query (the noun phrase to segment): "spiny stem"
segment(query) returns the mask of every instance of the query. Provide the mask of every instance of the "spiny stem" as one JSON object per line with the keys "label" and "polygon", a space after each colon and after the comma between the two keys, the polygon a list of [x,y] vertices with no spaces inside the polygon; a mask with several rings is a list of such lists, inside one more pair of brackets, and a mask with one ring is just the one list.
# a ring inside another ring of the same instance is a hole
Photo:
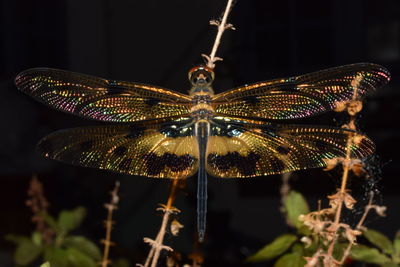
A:
{"label": "spiny stem", "polygon": [[[346,191],[348,177],[349,169],[349,165],[351,153],[351,146],[353,143],[353,137],[350,133],[347,139],[346,150],[346,155],[345,159],[343,163],[343,173],[341,183],[340,193],[341,197],[335,214],[334,225],[338,225],[340,221],[344,198]],[[358,94],[357,92],[360,80],[356,78],[352,82],[353,90],[352,101],[356,100]],[[334,246],[336,242],[338,237],[337,232],[330,244],[328,250],[328,255],[332,257]],[[355,114],[351,115],[349,111],[348,112],[350,115],[350,119],[348,125],[355,125],[355,118],[356,118]]]}
{"label": "spiny stem", "polygon": [[[369,212],[372,208],[372,203],[374,195],[374,193],[372,192],[370,192],[370,196],[369,201],[361,218],[355,229],[360,230]],[[341,261],[340,259],[340,264],[343,264],[346,259],[350,253],[353,244],[354,243],[350,242],[347,247],[342,256]]]}
{"label": "spiny stem", "polygon": [[[347,183],[349,170],[349,165],[352,141],[352,136],[349,136],[347,140],[346,149],[346,155],[345,160],[343,164],[343,172],[341,182],[340,195],[341,195],[339,203],[335,214],[334,225],[338,225],[340,221],[343,204],[344,200],[344,196],[346,192]],[[335,243],[336,243],[337,237],[338,236],[335,236],[329,246],[328,251],[328,255],[332,255]],[[351,118],[352,122],[354,118]]]}
{"label": "spiny stem", "polygon": [[171,187],[168,199],[166,205],[162,205],[162,208],[158,208],[164,212],[164,213],[160,229],[157,235],[155,240],[151,240],[150,238],[146,238],[143,240],[151,245],[151,249],[147,257],[145,262],[144,267],[149,267],[147,266],[156,267],[160,254],[161,250],[166,250],[173,251],[170,247],[163,245],[164,238],[170,215],[171,214],[179,211],[172,206],[175,200],[178,187],[179,183],[180,183],[180,179],[174,179],[171,183]]}
{"label": "spiny stem", "polygon": [[105,204],[105,208],[107,209],[107,218],[105,222],[106,234],[106,238],[101,241],[104,245],[103,256],[101,263],[101,267],[107,267],[110,263],[109,256],[110,246],[114,244],[111,240],[111,234],[113,223],[114,225],[113,218],[113,212],[116,208],[117,210],[117,205],[119,201],[118,193],[120,185],[119,181],[117,181],[114,188],[111,192],[111,199],[110,203]]}
{"label": "spiny stem", "polygon": [[209,56],[205,55],[203,55],[207,60],[207,66],[212,69],[215,67],[215,62],[222,59],[218,57],[216,57],[216,53],[218,48],[220,44],[221,38],[223,34],[224,31],[229,28],[234,29],[232,25],[231,24],[227,24],[227,19],[231,9],[233,0],[228,0],[225,11],[224,12],[222,20],[219,22],[213,21],[210,23],[218,26],[218,30],[214,44],[210,55]]}

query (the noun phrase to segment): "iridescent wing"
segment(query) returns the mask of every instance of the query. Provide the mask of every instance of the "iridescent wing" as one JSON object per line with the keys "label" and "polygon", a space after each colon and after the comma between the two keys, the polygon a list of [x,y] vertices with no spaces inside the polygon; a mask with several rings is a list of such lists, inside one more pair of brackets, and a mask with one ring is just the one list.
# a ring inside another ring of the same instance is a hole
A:
{"label": "iridescent wing", "polygon": [[46,157],[75,165],[110,170],[115,172],[133,175],[160,178],[185,178],[194,174],[198,168],[198,146],[197,141],[193,135],[193,124],[190,118],[176,121],[150,124],[148,123],[140,124],[86,127],[64,130],[53,133],[42,139],[38,145],[40,153]]}
{"label": "iridescent wing", "polygon": [[345,157],[347,140],[357,133],[356,141],[350,146],[350,157],[355,158],[362,158],[372,154],[374,150],[374,144],[369,138],[355,132],[339,128],[319,126],[267,124],[263,122],[258,124],[253,122],[249,123],[226,118],[216,118],[213,122],[207,148],[207,163],[206,168],[207,172],[216,177],[227,178],[243,178],[284,173],[302,169],[326,167],[326,160],[338,157]]}
{"label": "iridescent wing", "polygon": [[144,84],[111,80],[60,70],[44,68],[36,68],[22,72],[17,76],[15,81],[16,85],[21,91],[54,108],[84,117],[102,121],[125,122],[132,122],[160,118],[184,116],[190,114],[189,105],[191,100],[189,96],[158,87]]}
{"label": "iridescent wing", "polygon": [[225,92],[215,95],[213,99],[214,107],[216,115],[225,116],[247,117],[267,119],[295,119],[313,116],[328,111],[335,109],[339,104],[354,99],[360,99],[377,88],[383,86],[389,81],[390,77],[388,70],[378,65],[366,63],[360,63],[332,68],[295,77],[274,80],[247,85]]}

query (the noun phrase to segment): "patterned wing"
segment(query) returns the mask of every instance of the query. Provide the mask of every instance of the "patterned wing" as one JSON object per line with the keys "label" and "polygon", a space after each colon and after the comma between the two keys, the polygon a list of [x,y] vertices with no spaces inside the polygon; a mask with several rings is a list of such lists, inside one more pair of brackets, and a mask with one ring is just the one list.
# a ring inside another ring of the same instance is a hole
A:
{"label": "patterned wing", "polygon": [[268,119],[295,119],[313,116],[334,109],[341,103],[354,99],[362,98],[369,93],[386,84],[390,78],[389,72],[383,67],[378,65],[366,63],[359,63],[337,67],[295,77],[274,80],[247,85],[222,93],[216,95],[213,99],[215,107],[214,108],[217,115],[225,116],[248,117]]}
{"label": "patterned wing", "polygon": [[63,130],[53,133],[42,139],[38,145],[39,150],[44,156],[74,165],[110,170],[115,172],[133,175],[160,178],[185,178],[194,174],[198,168],[198,145],[196,139],[193,135],[192,124],[190,120],[183,120],[151,125],[145,124],[120,125],[87,127]]}
{"label": "patterned wing", "polygon": [[102,121],[125,122],[133,122],[143,120],[171,117],[182,116],[189,114],[190,97],[182,94],[158,87],[144,84],[103,79],[91,76],[60,70],[44,68],[37,68],[23,71],[17,76],[15,81],[16,85],[21,91],[54,108],[84,117]]}
{"label": "patterned wing", "polygon": [[284,173],[302,169],[326,167],[325,159],[329,159],[346,156],[346,150],[347,140],[357,134],[356,140],[350,148],[350,157],[355,158],[362,158],[374,153],[374,144],[369,138],[355,132],[339,128],[312,126],[267,124],[247,124],[227,119],[215,119],[211,129],[207,151],[207,172],[216,177],[227,178],[243,178]]}

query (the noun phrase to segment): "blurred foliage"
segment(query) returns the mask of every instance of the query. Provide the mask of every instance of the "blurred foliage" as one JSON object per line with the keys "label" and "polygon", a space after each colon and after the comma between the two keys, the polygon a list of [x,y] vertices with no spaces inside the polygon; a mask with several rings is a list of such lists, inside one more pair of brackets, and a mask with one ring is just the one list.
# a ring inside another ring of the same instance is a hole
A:
{"label": "blurred foliage", "polygon": [[[310,257],[316,253],[318,247],[324,247],[324,244],[314,235],[308,230],[298,218],[302,214],[306,214],[310,212],[308,205],[304,197],[299,193],[295,191],[290,191],[284,202],[284,209],[287,223],[294,228],[292,232],[281,235],[252,255],[247,258],[246,262],[261,262],[275,259],[274,267],[293,266],[293,267],[302,266],[306,264],[304,257]],[[363,245],[356,245],[351,248],[350,258],[354,260],[366,263],[375,264],[386,267],[393,267],[400,266],[400,233],[399,231],[393,241],[391,241],[381,233],[370,229],[363,231],[363,236],[376,248]],[[338,258],[342,255],[348,243],[338,241],[334,249],[334,255]]]}
{"label": "blurred foliage", "polygon": [[386,267],[393,267],[400,266],[400,232],[397,233],[393,241],[389,240],[389,238],[384,235],[376,230],[369,229],[365,231],[364,230],[363,235],[374,247],[370,247],[363,245],[358,245],[354,247],[351,251],[351,257],[355,260],[361,261],[366,263],[377,264]]}
{"label": "blurred foliage", "polygon": [[40,232],[34,231],[30,237],[15,235],[7,235],[6,239],[16,244],[16,249],[14,255],[14,260],[17,266],[28,266],[40,257],[49,263],[53,267],[96,267],[101,259],[101,252],[97,245],[85,237],[71,234],[71,232],[80,226],[86,215],[86,211],[83,207],[79,207],[72,210],[61,211],[57,219],[48,214],[41,214],[44,220],[47,224],[55,233],[55,239],[49,244],[45,243]]}
{"label": "blurred foliage", "polygon": [[[36,231],[33,232],[30,237],[18,235],[7,235],[6,239],[16,244],[16,249],[14,255],[14,260],[17,266],[28,266],[36,261],[40,259],[46,262],[40,267],[97,267],[101,259],[101,253],[99,247],[93,242],[83,236],[75,235],[71,233],[80,226],[86,215],[86,211],[83,207],[79,207],[72,210],[67,210],[61,211],[57,218],[55,218],[48,214],[41,214],[44,220],[51,229],[55,231],[55,236],[53,240],[50,244],[46,244],[41,233]],[[111,265],[114,267],[128,267],[129,263],[123,259],[118,259]]]}

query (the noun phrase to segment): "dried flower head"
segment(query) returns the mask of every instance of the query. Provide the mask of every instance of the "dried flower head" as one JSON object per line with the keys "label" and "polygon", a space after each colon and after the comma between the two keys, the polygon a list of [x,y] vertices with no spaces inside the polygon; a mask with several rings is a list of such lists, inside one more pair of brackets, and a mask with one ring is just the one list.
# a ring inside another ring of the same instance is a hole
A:
{"label": "dried flower head", "polygon": [[353,244],[356,242],[357,236],[361,235],[362,233],[362,232],[358,230],[354,230],[349,227],[345,229],[344,234],[344,235],[349,242]]}
{"label": "dried flower head", "polygon": [[345,110],[347,106],[347,101],[339,101],[334,104],[335,106],[334,111],[337,112],[341,112]]}
{"label": "dried flower head", "polygon": [[339,204],[339,203],[344,202],[346,207],[349,209],[353,209],[354,205],[356,202],[356,201],[348,192],[341,192],[339,188],[336,194],[328,196],[330,206],[334,209],[336,210]]}
{"label": "dried flower head", "polygon": [[312,243],[312,241],[309,237],[305,236],[303,236],[300,240],[303,244],[304,242],[305,248],[306,248],[310,247]]}
{"label": "dried flower head", "polygon": [[170,232],[171,230],[172,235],[177,236],[179,233],[180,229],[184,227],[178,220],[174,219],[171,223],[170,228]]}
{"label": "dried flower head", "polygon": [[362,106],[362,101],[356,100],[352,100],[348,101],[339,101],[335,103],[335,106],[334,111],[337,112],[342,112],[345,110],[350,114],[348,115],[354,116],[362,110],[363,104]]}
{"label": "dried flower head", "polygon": [[361,111],[363,106],[361,101],[355,100],[354,100],[347,103],[347,113],[348,111],[349,115],[354,116]]}
{"label": "dried flower head", "polygon": [[169,267],[178,267],[180,266],[179,263],[182,259],[182,255],[178,252],[174,251],[170,253],[171,254],[167,256],[166,261],[166,266]]}
{"label": "dried flower head", "polygon": [[376,212],[379,216],[384,217],[387,215],[385,213],[387,208],[388,207],[384,206],[372,205],[371,208],[375,209]]}
{"label": "dried flower head", "polygon": [[360,177],[360,176],[368,174],[364,168],[364,163],[359,159],[353,159],[351,163],[350,168],[355,175]]}
{"label": "dried flower head", "polygon": [[339,159],[341,158],[333,158],[331,159],[323,159],[324,163],[325,161],[326,166],[327,167],[322,170],[327,171],[334,169],[341,160]]}
{"label": "dried flower head", "polygon": [[[366,138],[362,135],[358,134],[354,134],[352,141],[353,143],[357,145],[361,144],[361,142]],[[355,128],[354,129],[355,131]]]}
{"label": "dried flower head", "polygon": [[202,266],[200,265],[204,263],[204,255],[202,253],[198,252],[194,252],[188,255],[189,260],[190,258],[193,262],[193,265],[191,266]]}

